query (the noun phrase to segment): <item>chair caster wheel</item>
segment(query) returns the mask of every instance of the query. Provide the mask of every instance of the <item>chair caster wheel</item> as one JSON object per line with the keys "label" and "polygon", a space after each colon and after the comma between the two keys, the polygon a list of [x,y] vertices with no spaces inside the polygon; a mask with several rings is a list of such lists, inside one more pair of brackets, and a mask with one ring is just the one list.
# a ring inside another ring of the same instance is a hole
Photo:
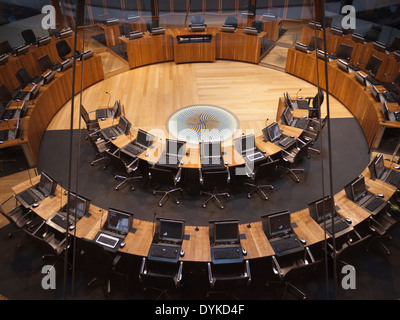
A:
{"label": "chair caster wheel", "polygon": [[271,185],[270,190],[274,190],[274,187],[272,186]]}
{"label": "chair caster wheel", "polygon": [[116,190],[118,191],[119,190],[116,186],[115,189]]}
{"label": "chair caster wheel", "polygon": [[180,200],[179,202],[177,199],[176,204],[180,204]]}
{"label": "chair caster wheel", "polygon": [[154,191],[151,193],[154,195],[156,195],[156,192]]}
{"label": "chair caster wheel", "polygon": [[159,203],[158,206],[161,207],[162,207],[162,203]]}
{"label": "chair caster wheel", "polygon": [[204,208],[206,208],[206,205],[204,204],[201,206]]}
{"label": "chair caster wheel", "polygon": [[247,198],[250,199],[251,197],[251,195],[249,194],[247,194]]}
{"label": "chair caster wheel", "polygon": [[224,206],[222,205],[219,207],[222,209],[224,209]]}

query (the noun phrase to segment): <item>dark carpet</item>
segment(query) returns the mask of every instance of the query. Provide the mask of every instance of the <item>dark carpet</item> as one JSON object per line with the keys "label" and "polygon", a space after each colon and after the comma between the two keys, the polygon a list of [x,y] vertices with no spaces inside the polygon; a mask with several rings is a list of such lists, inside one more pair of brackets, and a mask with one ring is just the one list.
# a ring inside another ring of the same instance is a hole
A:
{"label": "dark carpet", "polygon": [[[137,188],[133,191],[127,186],[118,191],[113,188],[119,183],[114,178],[114,172],[112,166],[104,171],[101,165],[91,167],[90,163],[95,157],[95,151],[88,141],[84,139],[84,133],[81,134],[79,170],[76,174],[77,161],[76,159],[78,143],[74,143],[71,182],[71,190],[76,190],[76,177],[79,176],[77,192],[87,197],[95,204],[103,208],[113,207],[133,212],[136,218],[143,220],[152,221],[155,212],[158,216],[184,219],[188,225],[208,225],[208,220],[231,218],[238,219],[240,223],[259,221],[260,216],[286,209],[293,212],[306,208],[308,203],[322,197],[322,177],[325,183],[325,195],[329,190],[329,172],[327,126],[320,137],[322,144],[322,149],[318,140],[313,146],[323,151],[321,155],[310,153],[311,158],[303,161],[300,166],[305,169],[305,173],[299,175],[300,183],[295,183],[289,175],[279,180],[273,181],[274,191],[268,191],[269,200],[265,201],[257,194],[253,194],[252,198],[248,199],[246,190],[243,185],[243,177],[233,177],[230,188],[230,198],[224,199],[225,209],[221,210],[216,203],[211,203],[204,209],[201,204],[208,198],[202,196],[185,192],[180,204],[176,205],[173,201],[167,201],[163,207],[158,206],[159,195],[153,197],[151,186],[147,183],[147,179],[135,182]],[[368,164],[370,155],[362,131],[355,119],[331,119],[331,125],[333,188],[333,193],[337,193],[351,180],[362,172]],[[69,135],[68,131],[47,131],[42,140],[39,158],[39,172],[44,170],[54,177],[62,186],[67,187],[68,177],[68,155]],[[198,180],[183,179],[187,186],[192,190],[199,186]],[[74,139],[78,139],[78,131],[74,131]]]}

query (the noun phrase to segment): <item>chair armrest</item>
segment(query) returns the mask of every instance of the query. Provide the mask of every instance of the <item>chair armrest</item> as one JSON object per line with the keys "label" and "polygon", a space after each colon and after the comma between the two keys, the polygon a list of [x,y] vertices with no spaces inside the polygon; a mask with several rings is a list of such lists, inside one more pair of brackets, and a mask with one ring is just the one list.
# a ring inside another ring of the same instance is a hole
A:
{"label": "chair armrest", "polygon": [[122,256],[118,254],[118,255],[115,256],[112,263],[112,268],[114,271],[116,267],[120,260]]}
{"label": "chair armrest", "polygon": [[199,180],[201,185],[203,185],[204,181],[202,173],[202,171],[203,170],[199,169]]}
{"label": "chair armrest", "polygon": [[175,175],[174,180],[175,185],[180,182],[181,178],[182,171],[182,167],[181,166],[178,170],[177,174]]}
{"label": "chair armrest", "polygon": [[[132,169],[133,171],[137,170],[138,166],[138,164],[139,158],[135,158],[131,163],[127,165],[128,170],[129,169]],[[135,163],[136,165],[133,169],[132,167]]]}
{"label": "chair armrest", "polygon": [[207,263],[208,273],[208,278],[210,286],[213,288],[215,283],[215,280],[212,273],[211,263],[209,262]]}
{"label": "chair armrest", "polygon": [[280,279],[283,279],[283,273],[281,268],[275,256],[272,256],[272,260],[273,266],[272,265],[273,271],[274,273],[278,275]]}
{"label": "chair armrest", "polygon": [[144,280],[141,278],[141,274],[147,274],[146,265],[146,261],[147,263],[146,257],[143,257],[140,269],[139,276],[139,280],[142,281]]}
{"label": "chair armrest", "polygon": [[245,276],[249,277],[248,278],[248,284],[252,283],[251,282],[251,273],[249,260],[245,260]]}
{"label": "chair armrest", "polygon": [[230,183],[231,177],[229,167],[226,167],[226,168],[228,175],[227,179],[227,183]]}
{"label": "chair armrest", "polygon": [[[316,262],[315,261],[315,260],[309,247],[305,247],[305,255],[306,255],[305,259],[305,263],[308,264],[311,262],[312,263]],[[310,262],[308,261],[307,257],[307,255],[310,260]]]}
{"label": "chair armrest", "polygon": [[177,275],[175,279],[175,284],[177,287],[180,283],[182,279],[183,269],[183,261],[181,261],[179,265],[179,267]]}

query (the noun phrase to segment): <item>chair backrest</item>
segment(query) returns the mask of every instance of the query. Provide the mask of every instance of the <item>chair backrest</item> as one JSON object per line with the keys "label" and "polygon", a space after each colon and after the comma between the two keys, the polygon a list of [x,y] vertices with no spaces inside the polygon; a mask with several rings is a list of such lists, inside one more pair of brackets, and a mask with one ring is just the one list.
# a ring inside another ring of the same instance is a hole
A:
{"label": "chair backrest", "polygon": [[262,32],[264,29],[264,25],[263,21],[259,20],[255,20],[253,23],[253,27],[257,29],[257,32]]}
{"label": "chair backrest", "polygon": [[237,28],[238,22],[237,18],[234,16],[228,16],[225,21],[225,25],[230,25],[234,27],[235,28]]}
{"label": "chair backrest", "polygon": [[255,180],[257,181],[260,179],[274,180],[279,178],[279,175],[277,171],[277,167],[279,163],[279,159],[264,163],[263,163],[259,166],[257,168],[255,172]]}
{"label": "chair backrest", "polygon": [[27,30],[23,30],[21,33],[21,35],[23,38],[25,42],[25,44],[32,44],[36,43],[37,39],[33,31],[34,30],[28,29]]}
{"label": "chair backrest", "polygon": [[373,25],[366,33],[364,36],[364,38],[370,41],[375,41],[379,40],[379,37],[381,33],[382,29],[379,25]]}
{"label": "chair backrest", "polygon": [[115,154],[111,152],[107,151],[106,152],[107,158],[109,159],[110,163],[110,164],[117,172],[121,172],[125,171],[126,173],[127,169],[125,163],[119,155],[120,154]]}
{"label": "chair backrest", "polygon": [[149,170],[150,177],[152,182],[155,182],[163,185],[167,185],[172,186],[175,184],[173,171],[168,169],[156,167],[150,167]]}
{"label": "chair backrest", "polygon": [[201,15],[195,15],[191,17],[191,24],[204,24],[205,21],[203,16]]}
{"label": "chair backrest", "polygon": [[208,171],[205,171],[202,173],[204,182],[203,184],[206,189],[211,189],[215,187],[223,187],[227,186],[229,182],[228,183],[229,174],[227,170],[212,170]]}
{"label": "chair backrest", "polygon": [[18,70],[15,75],[18,80],[22,86],[25,86],[31,82],[32,80],[30,76],[26,70],[25,68],[22,68]]}
{"label": "chair backrest", "polygon": [[89,115],[84,106],[82,104],[80,107],[80,113],[86,125],[88,125],[90,121]]}
{"label": "chair backrest", "polygon": [[168,289],[176,287],[177,283],[177,279],[179,271],[179,264],[168,263],[156,261],[147,260],[146,265],[143,270],[140,270],[139,277],[145,287],[150,288],[148,287],[163,289]]}
{"label": "chair backrest", "polygon": [[308,149],[313,141],[311,139],[304,144],[302,144],[299,148],[299,150],[296,155],[293,161],[293,165],[295,165],[302,161],[307,154],[308,150]]}
{"label": "chair backrest", "polygon": [[316,95],[313,99],[313,108],[319,109],[322,104],[324,100],[324,93],[322,89],[320,87]]}
{"label": "chair backrest", "polygon": [[71,53],[71,48],[67,42],[66,40],[61,40],[56,43],[56,45],[57,51],[60,58],[62,59],[66,59],[66,56]]}

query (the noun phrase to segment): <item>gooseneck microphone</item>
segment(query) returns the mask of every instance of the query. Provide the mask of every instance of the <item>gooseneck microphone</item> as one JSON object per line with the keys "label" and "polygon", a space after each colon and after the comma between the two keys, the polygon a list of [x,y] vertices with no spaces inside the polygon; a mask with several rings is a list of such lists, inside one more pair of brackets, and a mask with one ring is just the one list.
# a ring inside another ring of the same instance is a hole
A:
{"label": "gooseneck microphone", "polygon": [[111,96],[112,95],[108,92],[104,92],[109,95],[109,96],[107,104],[107,110],[109,108],[109,104]]}

